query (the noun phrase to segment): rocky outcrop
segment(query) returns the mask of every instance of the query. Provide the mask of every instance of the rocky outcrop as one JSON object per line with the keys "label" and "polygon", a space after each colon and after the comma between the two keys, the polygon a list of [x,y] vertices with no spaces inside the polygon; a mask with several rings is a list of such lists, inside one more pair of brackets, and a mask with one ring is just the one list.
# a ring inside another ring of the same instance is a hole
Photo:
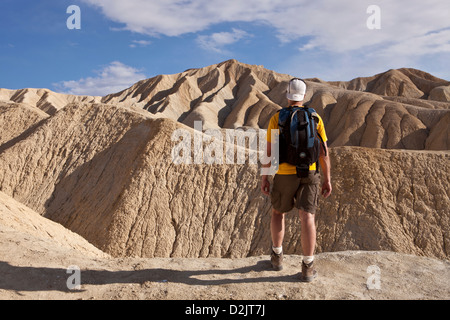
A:
{"label": "rocky outcrop", "polygon": [[430,93],[429,98],[431,100],[442,101],[446,102],[450,102],[450,85],[446,85],[448,86],[441,86],[433,88]]}
{"label": "rocky outcrop", "polygon": [[450,202],[448,188],[450,181],[450,152],[434,152],[383,150],[344,147],[332,149],[332,167],[335,192],[330,199],[322,202],[318,218],[319,247],[324,251],[338,251],[345,247],[355,249],[361,245],[369,251],[379,247],[385,250],[445,258],[449,257],[450,238],[447,232],[450,224],[449,206]]}
{"label": "rocky outcrop", "polygon": [[0,123],[2,124],[0,127],[0,148],[9,141],[13,141],[19,136],[24,134],[34,127],[40,122],[48,118],[48,114],[33,106],[25,104],[12,103],[0,102]]}

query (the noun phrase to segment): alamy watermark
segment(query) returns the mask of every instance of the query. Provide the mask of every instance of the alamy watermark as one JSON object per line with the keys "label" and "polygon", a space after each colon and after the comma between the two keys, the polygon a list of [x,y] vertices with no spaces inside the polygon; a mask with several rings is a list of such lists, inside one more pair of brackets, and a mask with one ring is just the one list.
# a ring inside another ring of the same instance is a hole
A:
{"label": "alamy watermark", "polygon": [[[377,30],[381,29],[381,10],[380,6],[376,5],[370,5],[365,12],[370,15],[366,22],[367,28],[371,30]],[[66,13],[71,15],[67,18],[66,24],[68,29],[71,30],[77,29],[77,30],[81,29],[81,10],[79,6],[75,5],[71,5],[67,8]]]}
{"label": "alamy watermark", "polygon": [[72,275],[67,279],[66,284],[68,289],[71,290],[81,290],[81,271],[79,267],[77,266],[69,266],[67,269],[66,273]]}
{"label": "alamy watermark", "polygon": [[279,139],[278,130],[271,130],[272,151],[270,157],[266,153],[267,147],[266,130],[258,130],[251,128],[245,130],[239,129],[208,129],[203,132],[203,125],[201,121],[194,121],[194,131],[180,128],[174,131],[171,138],[172,142],[178,143],[172,148],[171,155],[173,164],[206,164],[210,165],[217,164],[245,164],[256,165],[259,163],[263,166],[261,170],[261,175],[271,175],[278,170],[279,150],[278,143]]}
{"label": "alamy watermark", "polygon": [[370,275],[367,280],[366,284],[368,289],[371,290],[381,290],[381,270],[378,266],[374,265],[372,265],[367,268],[367,273],[370,274]]}
{"label": "alamy watermark", "polygon": [[371,14],[370,15],[366,22],[367,28],[371,30],[377,30],[381,29],[381,8],[377,5],[370,5],[367,9],[367,14]]}
{"label": "alamy watermark", "polygon": [[66,22],[67,28],[70,30],[78,29],[77,30],[81,29],[81,10],[79,6],[75,5],[71,5],[67,8],[66,12],[67,14],[71,14],[68,18]]}

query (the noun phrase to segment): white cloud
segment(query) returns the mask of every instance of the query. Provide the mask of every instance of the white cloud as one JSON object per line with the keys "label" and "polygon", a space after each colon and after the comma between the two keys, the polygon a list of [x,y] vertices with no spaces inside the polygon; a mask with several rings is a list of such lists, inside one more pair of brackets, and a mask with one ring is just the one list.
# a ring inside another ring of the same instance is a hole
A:
{"label": "white cloud", "polygon": [[146,40],[133,40],[131,44],[129,46],[132,48],[140,47],[144,47],[148,46],[153,42]]}
{"label": "white cloud", "polygon": [[[341,72],[358,76],[364,71],[368,74],[374,71],[380,72],[394,66],[423,68],[437,70],[446,63],[432,64],[435,58],[449,53],[450,1],[446,0],[376,0],[343,0],[339,1],[323,0],[226,0],[90,0],[81,0],[96,7],[108,18],[123,25],[121,29],[152,36],[179,36],[184,34],[210,31],[211,35],[197,35],[197,43],[203,48],[224,53],[225,46],[242,40],[236,32],[217,32],[217,26],[239,23],[239,29],[244,32],[250,32],[242,27],[246,23],[272,28],[281,44],[288,45],[292,52],[288,61],[279,63],[298,65],[307,60],[315,63],[304,67],[313,70],[324,69],[323,74],[340,76]],[[370,30],[367,26],[367,21],[371,15],[367,10],[372,4],[380,7],[381,29]],[[332,60],[319,60],[316,56],[325,56]],[[274,44],[268,41],[268,45]]]}
{"label": "white cloud", "polygon": [[96,72],[98,77],[91,77],[68,81],[63,81],[54,85],[64,93],[76,95],[84,95],[103,96],[109,94],[118,92],[129,87],[138,81],[147,78],[139,70],[117,61],[114,61],[100,71]]}
{"label": "white cloud", "polygon": [[224,49],[225,46],[230,45],[246,37],[251,36],[245,31],[233,28],[231,32],[224,32],[214,33],[210,35],[201,35],[197,38],[197,42],[200,46],[202,48],[209,51],[213,51],[219,53],[227,53]]}
{"label": "white cloud", "polygon": [[[375,1],[381,10],[381,30],[368,30],[367,25],[368,14],[366,9],[375,2],[371,0],[348,0],[334,1],[318,0],[314,1],[298,0],[182,0],[167,0],[163,1],[153,0],[82,0],[85,2],[100,8],[104,15],[116,22],[124,24],[126,30],[154,36],[160,35],[173,36],[202,31],[220,23],[247,22],[257,22],[272,26],[277,32],[280,41],[290,43],[304,37],[311,39],[309,43],[299,46],[305,51],[312,49],[321,49],[334,52],[344,52],[378,45],[382,46],[400,44],[412,38],[424,36],[434,31],[450,27],[448,15],[450,11],[450,0],[417,0],[403,1],[381,0]],[[199,38],[200,43],[215,41],[213,35],[208,38]],[[433,51],[447,50],[444,43],[441,48],[438,44]],[[215,37],[228,37],[227,33],[218,33]],[[411,52],[405,48],[402,53]]]}
{"label": "white cloud", "polygon": [[282,0],[229,0],[225,1],[219,0],[166,0],[162,1],[154,0],[83,0],[84,2],[100,8],[104,15],[116,22],[123,23],[126,29],[131,31],[154,36],[157,35],[178,36],[186,33],[197,32],[204,30],[213,25],[225,22],[245,21],[249,22],[258,21],[265,21],[274,12],[279,8],[285,8],[286,2],[297,3],[304,1]]}
{"label": "white cloud", "polygon": [[450,29],[445,29],[423,35],[415,36],[398,43],[392,45],[385,49],[380,52],[387,56],[401,55],[408,51],[411,57],[414,57],[438,53],[450,53]]}

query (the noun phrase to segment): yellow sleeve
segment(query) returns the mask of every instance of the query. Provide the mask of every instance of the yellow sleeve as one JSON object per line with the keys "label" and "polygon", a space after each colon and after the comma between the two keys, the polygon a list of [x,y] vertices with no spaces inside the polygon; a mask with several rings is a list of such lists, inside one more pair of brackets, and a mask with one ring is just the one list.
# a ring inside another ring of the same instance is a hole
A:
{"label": "yellow sleeve", "polygon": [[325,129],[324,124],[322,119],[318,114],[319,120],[319,121],[317,129],[318,132],[322,138],[325,143],[328,140]]}
{"label": "yellow sleeve", "polygon": [[266,138],[267,142],[272,143],[271,130],[277,130],[279,129],[278,124],[279,116],[279,112],[277,112],[270,120],[267,131],[267,135]]}

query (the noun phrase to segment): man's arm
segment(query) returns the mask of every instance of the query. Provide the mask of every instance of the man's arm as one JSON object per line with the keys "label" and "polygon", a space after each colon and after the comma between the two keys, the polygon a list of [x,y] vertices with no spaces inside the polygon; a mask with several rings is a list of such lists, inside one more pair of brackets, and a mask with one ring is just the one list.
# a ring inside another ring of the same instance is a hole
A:
{"label": "man's arm", "polygon": [[320,158],[320,165],[324,176],[324,180],[322,186],[322,195],[326,198],[328,198],[331,194],[332,190],[331,179],[331,165],[329,156],[329,152],[326,141],[325,143],[324,141],[324,147],[321,151]]}

